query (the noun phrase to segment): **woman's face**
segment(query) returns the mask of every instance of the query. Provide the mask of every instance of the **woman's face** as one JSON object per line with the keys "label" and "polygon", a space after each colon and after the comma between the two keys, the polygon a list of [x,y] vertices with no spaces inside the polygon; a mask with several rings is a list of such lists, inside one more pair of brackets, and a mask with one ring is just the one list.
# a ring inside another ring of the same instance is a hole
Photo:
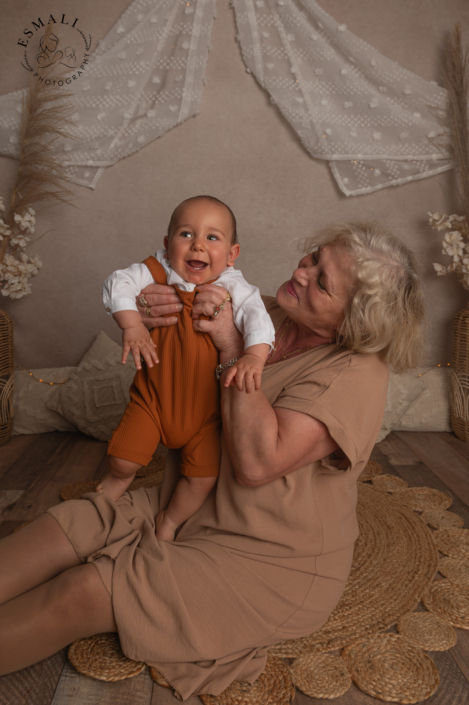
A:
{"label": "woman's face", "polygon": [[324,246],[300,259],[298,267],[293,273],[291,280],[281,285],[276,296],[278,304],[301,329],[312,331],[319,336],[333,340],[337,331],[344,320],[344,311],[348,298],[348,291],[354,280],[351,271],[353,260],[351,256],[343,247]]}

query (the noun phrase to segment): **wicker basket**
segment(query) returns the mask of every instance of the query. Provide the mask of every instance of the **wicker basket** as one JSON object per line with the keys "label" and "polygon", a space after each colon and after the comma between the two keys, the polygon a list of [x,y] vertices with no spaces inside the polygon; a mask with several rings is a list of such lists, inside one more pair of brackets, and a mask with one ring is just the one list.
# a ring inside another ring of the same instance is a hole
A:
{"label": "wicker basket", "polygon": [[0,445],[5,443],[11,438],[13,427],[13,400],[14,370],[13,337],[13,320],[7,313],[0,309]]}
{"label": "wicker basket", "polygon": [[451,415],[451,421],[453,430],[459,439],[469,442],[469,303],[468,307],[458,312],[455,317],[454,327],[451,382],[452,392]]}

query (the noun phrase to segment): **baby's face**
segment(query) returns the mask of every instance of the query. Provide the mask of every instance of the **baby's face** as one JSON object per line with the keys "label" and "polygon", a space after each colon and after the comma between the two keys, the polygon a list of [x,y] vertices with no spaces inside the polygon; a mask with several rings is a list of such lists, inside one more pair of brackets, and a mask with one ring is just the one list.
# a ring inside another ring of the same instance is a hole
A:
{"label": "baby's face", "polygon": [[232,223],[230,215],[226,208],[220,204],[201,200],[184,203],[177,210],[170,236],[165,236],[164,243],[171,266],[185,281],[197,284],[202,284],[219,277],[227,265],[232,265],[239,253],[239,245],[232,245]]}

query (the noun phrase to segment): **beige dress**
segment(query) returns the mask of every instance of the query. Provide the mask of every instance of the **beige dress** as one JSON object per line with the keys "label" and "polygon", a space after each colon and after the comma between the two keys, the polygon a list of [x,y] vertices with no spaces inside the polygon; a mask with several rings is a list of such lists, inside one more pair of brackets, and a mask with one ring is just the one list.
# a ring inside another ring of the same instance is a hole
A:
{"label": "beige dress", "polygon": [[[264,669],[268,647],[284,640],[303,636],[321,628],[341,597],[349,574],[358,527],[356,518],[357,478],[368,459],[381,424],[388,381],[387,367],[375,354],[354,354],[327,344],[264,368],[261,388],[271,404],[304,413],[322,421],[350,461],[348,470],[339,470],[331,457],[305,466],[286,476],[256,489],[239,485],[224,442],[218,484],[200,510],[184,524],[173,544],[156,540],[154,517],[168,503],[179,477],[175,450],[168,460],[162,487],[126,493],[116,504],[105,496],[92,493],[79,500],[72,500],[47,510],[61,525],[82,561],[93,562],[111,596],[123,652],[129,657],[156,666],[184,699],[196,693],[219,694],[235,679],[253,682]],[[277,329],[286,314],[271,300],[268,307]]]}

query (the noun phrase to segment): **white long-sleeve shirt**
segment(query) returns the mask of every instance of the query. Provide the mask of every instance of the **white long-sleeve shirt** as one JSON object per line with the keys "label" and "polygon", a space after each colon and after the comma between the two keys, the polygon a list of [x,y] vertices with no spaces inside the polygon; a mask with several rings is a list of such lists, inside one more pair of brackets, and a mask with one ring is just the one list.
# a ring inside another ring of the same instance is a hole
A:
{"label": "white long-sleeve shirt", "polygon": [[[267,344],[273,347],[275,338],[275,330],[271,319],[264,306],[258,288],[248,283],[244,278],[240,270],[236,270],[232,267],[227,267],[214,283],[226,289],[232,298],[233,314],[234,323],[243,336],[245,348],[258,344]],[[106,311],[110,314],[123,310],[138,310],[135,300],[139,292],[154,281],[148,267],[142,263],[137,263],[123,270],[117,270],[106,279],[103,286],[103,300]],[[184,280],[174,271],[165,255],[165,250],[158,250],[154,255],[163,267],[167,276],[167,284],[171,286],[175,285],[184,291],[193,291],[197,285]]]}

